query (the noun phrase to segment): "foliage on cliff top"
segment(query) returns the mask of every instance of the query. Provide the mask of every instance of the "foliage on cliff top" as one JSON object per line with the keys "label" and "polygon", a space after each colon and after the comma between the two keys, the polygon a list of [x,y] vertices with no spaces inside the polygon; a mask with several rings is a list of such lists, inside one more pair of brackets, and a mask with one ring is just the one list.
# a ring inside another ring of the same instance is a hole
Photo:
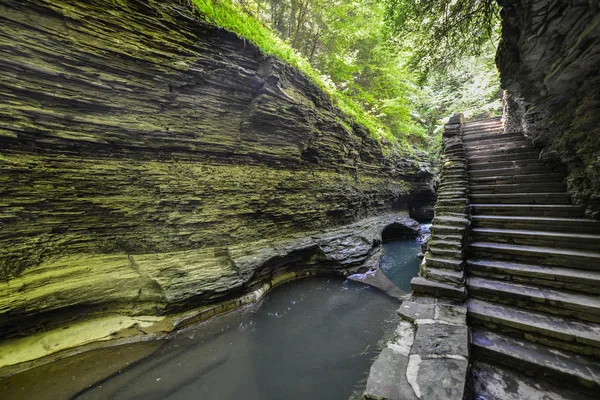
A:
{"label": "foliage on cliff top", "polygon": [[[367,127],[373,137],[380,140],[385,139],[391,142],[396,142],[396,138],[391,132],[389,128],[375,117],[367,112],[358,104],[346,95],[337,90],[332,82],[324,77],[311,64],[307,58],[278,36],[271,30],[254,17],[245,12],[238,6],[227,0],[192,0],[198,8],[205,19],[209,22],[233,32],[250,41],[257,46],[266,54],[273,55],[283,60],[297,68],[304,73],[333,99],[335,104],[345,113],[353,117],[355,121]],[[411,146],[404,146],[407,150]]]}
{"label": "foliage on cliff top", "polygon": [[[395,142],[408,151],[414,148],[435,149],[441,141],[441,126],[452,113],[459,111],[481,116],[497,114],[500,109],[500,97],[498,73],[493,62],[495,47],[489,40],[481,42],[477,53],[459,52],[460,56],[454,56],[441,68],[432,68],[431,59],[438,59],[429,36],[432,32],[407,24],[406,18],[423,6],[433,18],[436,9],[410,0],[193,0],[206,20],[234,32],[255,44],[265,53],[277,56],[302,71],[327,93],[340,109],[368,128],[373,136],[384,142]],[[489,0],[441,0],[430,4],[446,4],[449,8],[456,1],[461,4]],[[400,20],[396,19],[400,14],[390,14],[390,4],[401,4],[405,9]],[[422,22],[433,28],[445,20],[438,16],[437,22],[431,24],[426,18]],[[448,46],[439,49],[447,55]],[[422,47],[422,40],[430,46]],[[472,26],[467,23],[466,33]]]}
{"label": "foliage on cliff top", "polygon": [[385,14],[386,25],[390,30],[391,35],[398,45],[402,47],[410,47],[411,51],[409,64],[413,69],[418,70],[422,79],[428,76],[431,71],[446,71],[449,66],[457,66],[455,61],[474,56],[480,56],[484,54],[489,43],[496,41],[500,27],[499,6],[497,0],[384,0],[386,9]]}

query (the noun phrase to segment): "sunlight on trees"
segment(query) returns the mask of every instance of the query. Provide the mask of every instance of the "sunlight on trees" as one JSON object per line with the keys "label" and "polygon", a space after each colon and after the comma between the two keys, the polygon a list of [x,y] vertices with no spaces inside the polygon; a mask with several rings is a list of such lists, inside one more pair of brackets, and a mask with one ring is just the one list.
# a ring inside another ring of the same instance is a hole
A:
{"label": "sunlight on trees", "polygon": [[[395,139],[409,147],[434,150],[439,146],[441,124],[454,112],[465,112],[467,116],[487,116],[496,114],[501,110],[498,74],[494,63],[496,22],[495,9],[489,5],[491,0],[445,0],[434,2],[403,0],[237,0],[193,0],[204,14],[213,17],[217,23],[251,40],[269,54],[273,54],[297,66],[323,87],[327,88],[343,110],[365,125],[380,138]],[[469,33],[477,38],[460,39]],[[262,26],[253,26],[259,21]]]}

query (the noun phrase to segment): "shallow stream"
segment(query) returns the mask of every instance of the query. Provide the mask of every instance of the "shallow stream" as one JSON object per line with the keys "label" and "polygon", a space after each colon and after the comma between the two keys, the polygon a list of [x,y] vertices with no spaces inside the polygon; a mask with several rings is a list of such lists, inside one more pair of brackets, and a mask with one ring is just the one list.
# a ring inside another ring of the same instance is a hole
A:
{"label": "shallow stream", "polygon": [[[380,350],[384,338],[389,337],[397,324],[398,301],[371,287],[358,283],[332,278],[306,278],[276,288],[266,295],[261,304],[245,308],[179,333],[168,341],[137,344],[97,350],[37,368],[0,381],[0,397],[9,394],[11,399],[60,398],[85,399],[198,399],[217,400],[240,399],[248,400],[293,399],[346,399],[362,392],[371,363]],[[388,242],[384,244],[386,252],[381,265],[384,273],[402,289],[408,292],[410,279],[418,273],[418,254],[420,242],[413,239]],[[138,353],[144,357],[128,366],[124,359],[135,360]],[[97,382],[98,378],[109,375],[106,379]]]}

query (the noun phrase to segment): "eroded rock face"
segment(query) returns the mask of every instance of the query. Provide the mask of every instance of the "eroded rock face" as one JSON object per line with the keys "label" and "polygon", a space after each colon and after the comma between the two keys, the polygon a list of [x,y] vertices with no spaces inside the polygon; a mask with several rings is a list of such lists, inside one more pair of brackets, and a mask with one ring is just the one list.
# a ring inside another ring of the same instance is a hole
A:
{"label": "eroded rock face", "polygon": [[[120,340],[145,340],[164,337],[173,330],[258,300],[269,289],[284,281],[311,275],[347,277],[352,274],[374,274],[378,269],[382,252],[382,232],[387,226],[402,227],[406,235],[416,237],[419,232],[419,223],[401,214],[389,214],[365,219],[358,222],[322,232],[306,233],[282,240],[268,239],[229,246],[175,252],[138,255],[100,255],[91,269],[87,263],[92,258],[64,257],[55,263],[27,269],[18,277],[6,282],[0,282],[0,339],[8,339],[0,343],[0,377],[12,368],[34,359],[95,342]],[[395,296],[392,288],[383,286],[387,281],[367,282]]]}
{"label": "eroded rock face", "polygon": [[590,215],[600,218],[600,112],[600,4],[595,0],[569,2],[540,0],[502,0],[503,37],[497,56],[497,63],[501,71],[502,87],[508,91],[507,110],[510,116],[507,126],[508,130],[523,130],[536,146],[542,148],[541,157],[546,161],[566,164],[569,169],[568,185],[577,202],[586,206]]}
{"label": "eroded rock face", "polygon": [[0,277],[5,280],[25,270],[66,255],[154,254],[238,243],[332,227],[389,210],[395,202],[405,205],[411,192],[431,177],[423,164],[400,156],[392,147],[384,148],[361,126],[352,124],[309,79],[274,58],[264,57],[254,46],[232,34],[203,23],[188,2],[170,1],[9,1],[0,2],[3,34],[0,38],[0,100],[4,104],[0,128],[2,212],[0,244]]}
{"label": "eroded rock face", "polygon": [[12,325],[9,335],[41,328],[64,316],[110,311],[131,314],[160,314],[176,308],[205,304],[247,291],[285,264],[316,258],[341,268],[359,265],[374,245],[369,242],[316,242],[311,236],[403,205],[432,178],[424,163],[401,156],[393,146],[384,147],[334,107],[328,97],[305,76],[274,58],[264,56],[252,44],[203,22],[188,1],[118,1],[34,0],[23,2],[0,0],[0,70],[0,114],[0,184],[2,213],[0,223],[0,297],[11,297],[0,308],[2,326],[39,312],[38,327]]}

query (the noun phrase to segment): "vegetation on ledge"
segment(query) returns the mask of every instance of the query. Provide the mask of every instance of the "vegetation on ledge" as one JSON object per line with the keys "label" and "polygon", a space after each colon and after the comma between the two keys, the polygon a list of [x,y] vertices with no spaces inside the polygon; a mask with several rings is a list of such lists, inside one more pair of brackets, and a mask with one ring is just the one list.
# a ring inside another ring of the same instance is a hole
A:
{"label": "vegetation on ledge", "polygon": [[[329,95],[340,109],[368,128],[372,136],[383,141],[396,142],[407,151],[416,148],[433,150],[439,147],[442,123],[455,111],[464,111],[467,117],[498,115],[501,109],[498,75],[494,64],[495,34],[488,26],[489,35],[482,36],[477,44],[477,52],[457,51],[458,56],[442,66],[422,59],[422,41],[432,44],[428,31],[412,29],[390,12],[390,5],[404,6],[404,15],[408,15],[415,10],[411,4],[396,1],[352,0],[192,0],[206,21],[236,33],[255,44],[266,54],[273,55],[296,67],[308,76]],[[468,30],[476,26],[468,25],[463,29]]]}

